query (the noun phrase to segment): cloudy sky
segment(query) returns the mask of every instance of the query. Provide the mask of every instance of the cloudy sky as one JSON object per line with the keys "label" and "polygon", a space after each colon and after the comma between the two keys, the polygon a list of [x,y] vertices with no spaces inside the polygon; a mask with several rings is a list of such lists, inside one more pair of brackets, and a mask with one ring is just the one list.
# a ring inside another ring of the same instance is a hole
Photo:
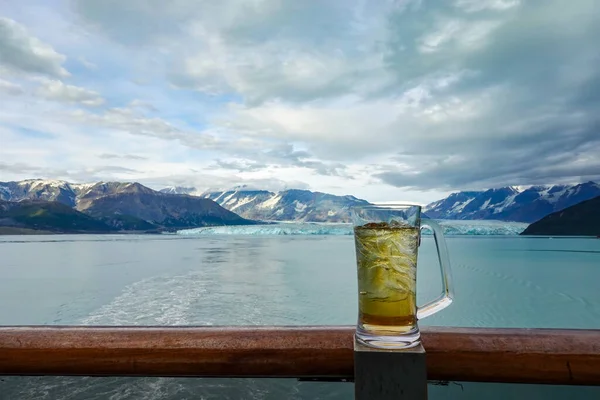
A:
{"label": "cloudy sky", "polygon": [[0,181],[39,177],[81,182],[104,180],[136,180],[157,189],[171,184],[216,189],[244,183],[269,189],[306,188],[338,194],[352,194],[371,201],[408,200],[426,202],[438,199],[451,191],[506,186],[597,180],[600,175],[600,3],[596,0],[387,0],[383,1],[349,0],[290,1],[282,0],[118,0],[26,0],[0,2]]}

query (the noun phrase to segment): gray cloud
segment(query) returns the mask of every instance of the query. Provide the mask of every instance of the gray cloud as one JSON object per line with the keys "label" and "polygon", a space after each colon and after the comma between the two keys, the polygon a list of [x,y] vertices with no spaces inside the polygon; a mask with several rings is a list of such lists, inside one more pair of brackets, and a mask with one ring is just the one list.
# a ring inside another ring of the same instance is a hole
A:
{"label": "gray cloud", "polygon": [[0,162],[0,171],[15,173],[26,173],[31,172],[40,171],[40,168],[24,163],[13,163],[9,164],[9,163]]}
{"label": "gray cloud", "polygon": [[342,164],[338,163],[327,163],[317,160],[308,152],[299,150],[294,150],[293,146],[289,144],[279,144],[270,149],[255,154],[255,160],[245,159],[241,159],[229,161],[219,159],[209,168],[232,170],[240,172],[252,172],[264,170],[270,166],[283,167],[291,167],[306,168],[311,170],[320,175],[329,176],[346,176],[345,171],[346,167]]}
{"label": "gray cloud", "polygon": [[[378,172],[373,175],[388,184],[399,187],[421,190],[432,187],[436,187],[440,190],[454,190],[458,188],[462,189],[477,190],[507,185],[521,185],[559,183],[570,183],[591,180],[600,180],[600,160],[575,153],[549,154],[539,153],[534,149],[528,149],[517,155],[502,151],[495,154],[481,155],[457,162],[450,159],[436,159],[429,162],[425,158],[422,170],[416,173],[410,173],[399,171],[392,166],[383,172]],[[596,146],[595,153],[600,152],[600,146]],[[506,159],[512,160],[507,164]]]}
{"label": "gray cloud", "polygon": [[61,66],[67,57],[55,51],[52,47],[33,36],[23,26],[8,18],[0,17],[0,63],[14,70],[30,73],[42,74],[59,77],[64,77],[69,75],[68,71]]}
{"label": "gray cloud", "polygon": [[[116,137],[122,133],[171,141],[164,146],[187,159],[218,160],[209,168],[265,174],[280,167],[297,167],[298,175],[342,185],[359,172],[358,182],[426,190],[434,188],[442,190],[594,179],[598,176],[600,88],[600,18],[595,0],[578,0],[565,5],[563,0],[493,0],[407,1],[367,3],[363,1],[285,2],[267,0],[258,2],[177,0],[166,7],[153,0],[126,2],[91,0],[73,0],[74,10],[89,33],[99,33],[152,62],[127,64],[135,78],[150,84],[134,97],[155,101],[160,111],[130,97],[118,102],[129,106],[98,111],[76,110],[63,119],[71,125]],[[65,56],[58,55],[55,64],[61,68]],[[173,87],[203,92],[172,91]],[[0,61],[17,69],[15,62]],[[194,165],[201,172],[206,165]]]}
{"label": "gray cloud", "polygon": [[19,179],[57,179],[75,182],[89,182],[113,180],[119,180],[116,174],[125,175],[140,173],[137,170],[120,166],[110,165],[68,169],[62,168],[51,168],[43,166],[25,163],[6,163],[0,162],[0,171],[19,176]]}
{"label": "gray cloud", "polygon": [[95,70],[99,67],[94,63],[89,61],[84,57],[78,57],[77,60],[78,62],[89,70]]}
{"label": "gray cloud", "polygon": [[155,112],[159,110],[151,104],[147,102],[138,99],[134,99],[129,103],[129,107],[132,108],[137,108],[145,110]]}
{"label": "gray cloud", "polygon": [[[497,23],[495,30],[484,39],[487,45],[480,47],[460,44],[460,40],[469,40],[466,34],[476,22],[464,18],[454,33],[441,32],[452,38],[432,42],[439,45],[423,54],[417,43],[410,47],[397,45],[391,52],[390,61],[401,75],[410,79],[441,71],[475,71],[472,76],[460,81],[448,91],[441,91],[423,103],[435,107],[453,98],[462,99],[475,98],[486,90],[498,90],[482,102],[489,101],[489,108],[482,107],[466,120],[430,124],[428,128],[437,132],[425,136],[427,126],[416,121],[404,121],[406,129],[424,133],[420,142],[409,137],[403,144],[403,154],[396,159],[402,166],[419,164],[418,168],[391,167],[378,175],[384,182],[400,187],[453,189],[466,188],[482,188],[510,184],[535,184],[565,181],[574,182],[600,178],[600,162],[597,156],[600,152],[600,70],[592,66],[600,64],[600,51],[595,42],[600,35],[600,17],[595,11],[594,1],[579,1],[565,8],[563,1],[532,2],[517,3],[505,14],[491,16]],[[418,16],[407,14],[400,18],[398,37],[404,36],[405,30],[417,29],[417,24],[409,21],[435,19],[432,13]],[[420,37],[414,30],[409,35]]]}
{"label": "gray cloud", "polygon": [[[242,0],[226,0],[218,2],[199,2],[192,0],[177,0],[162,8],[150,0],[124,3],[98,0],[75,0],[74,9],[86,25],[114,40],[129,46],[158,46],[168,50],[167,79],[177,88],[195,90],[211,94],[238,93],[248,104],[258,104],[277,98],[302,102],[344,94],[350,91],[361,94],[367,93],[386,82],[387,76],[381,69],[382,57],[375,53],[385,34],[378,18],[394,8],[393,3],[379,2],[366,6],[362,0],[317,2],[275,2],[270,0],[250,3]],[[137,26],[133,32],[130,26]]]}
{"label": "gray cloud", "polygon": [[280,161],[285,160],[287,164],[292,166],[311,169],[320,175],[333,176],[343,176],[346,166],[340,163],[327,163],[316,159],[310,152],[303,150],[295,150],[293,145],[289,144],[282,144],[264,152],[267,159],[272,159]]}
{"label": "gray cloud", "polygon": [[24,91],[20,85],[7,81],[0,79],[0,92],[11,95],[18,95],[23,94]]}
{"label": "gray cloud", "polygon": [[134,109],[130,108],[111,108],[102,113],[93,113],[82,110],[76,110],[68,115],[74,121],[82,124],[105,128],[110,130],[124,132],[135,135],[158,138],[160,139],[178,141],[184,145],[197,149],[215,149],[227,145],[211,134],[206,132],[196,132],[177,127],[165,120],[160,118],[148,117],[141,115]]}
{"label": "gray cloud", "polygon": [[[246,104],[257,105],[281,97],[287,101],[302,102],[333,98],[351,91],[363,95],[373,91],[372,85],[377,86],[386,82],[382,75],[372,74],[379,69],[377,62],[365,54],[361,62],[347,56],[331,54],[326,50],[305,49],[301,50],[289,50],[290,43],[283,42],[268,48],[245,48],[241,45],[232,45],[226,48],[209,50],[209,59],[204,51],[195,56],[186,57],[173,67],[167,78],[177,88],[195,90],[211,94],[238,93],[242,95]],[[211,57],[210,53],[227,53],[227,57],[219,58],[215,55]],[[263,52],[261,57],[256,57],[256,52]]]}
{"label": "gray cloud", "polygon": [[149,158],[133,154],[117,154],[107,153],[103,153],[98,155],[98,158],[103,159],[116,159],[137,160],[146,160]]}
{"label": "gray cloud", "polygon": [[233,163],[221,160],[215,165],[228,169],[251,171],[257,171],[268,165],[294,166],[311,169],[321,175],[340,176],[344,175],[345,166],[340,163],[332,163],[324,162],[314,158],[309,152],[295,150],[293,145],[280,140],[276,141],[270,141],[259,138],[241,138],[233,136],[222,135],[215,131],[196,131],[175,126],[163,119],[141,116],[135,109],[127,108],[114,108],[102,113],[92,113],[82,110],[78,110],[68,115],[76,122],[103,127],[110,130],[126,132],[130,134],[151,137],[178,142],[193,149],[210,150],[246,161]]}
{"label": "gray cloud", "polygon": [[41,79],[41,84],[37,90],[36,95],[44,99],[76,104],[80,104],[86,106],[101,106],[105,101],[97,92],[81,87],[66,84],[58,80],[46,79]]}
{"label": "gray cloud", "polygon": [[249,160],[238,160],[228,161],[220,159],[216,160],[214,165],[209,168],[215,169],[219,169],[232,170],[240,172],[253,172],[262,170],[266,168],[269,164],[263,164],[255,161]]}
{"label": "gray cloud", "polygon": [[267,178],[241,178],[233,175],[225,177],[217,175],[198,173],[192,174],[176,174],[165,176],[160,176],[149,178],[139,178],[139,182],[157,190],[170,186],[193,186],[198,192],[211,191],[221,191],[244,185],[247,188],[258,188],[275,192],[292,188],[301,189],[310,189],[311,187],[305,182],[297,180],[289,181],[280,180],[275,177]]}
{"label": "gray cloud", "polygon": [[[310,152],[320,160],[377,160],[386,171],[373,174],[384,182],[398,187],[447,190],[512,184],[547,183],[563,180],[575,181],[598,177],[597,156],[600,152],[599,134],[600,86],[600,49],[595,43],[600,36],[600,18],[594,1],[582,0],[565,7],[562,1],[494,1],[476,2],[461,0],[450,3],[413,3],[389,15],[387,22],[388,35],[384,52],[386,71],[395,75],[397,85],[382,87],[377,96],[335,103],[318,102],[300,107],[282,102],[237,109],[230,127],[241,132],[255,131],[270,137],[305,143]],[[390,154],[399,154],[392,164],[388,162]]]}
{"label": "gray cloud", "polygon": [[85,173],[88,173],[93,175],[97,175],[107,173],[118,173],[122,172],[127,173],[134,173],[139,172],[138,170],[120,166],[109,165],[105,166],[100,166],[88,168],[84,169]]}
{"label": "gray cloud", "polygon": [[[71,0],[71,5],[81,19],[90,27],[121,43],[131,46],[154,44],[161,42],[165,37],[184,34],[185,23],[195,16],[200,5],[197,1],[185,0],[175,0],[170,2],[168,6],[159,1],[151,0],[138,0],[130,2],[126,5],[117,0]],[[136,29],[130,29],[133,25]]]}

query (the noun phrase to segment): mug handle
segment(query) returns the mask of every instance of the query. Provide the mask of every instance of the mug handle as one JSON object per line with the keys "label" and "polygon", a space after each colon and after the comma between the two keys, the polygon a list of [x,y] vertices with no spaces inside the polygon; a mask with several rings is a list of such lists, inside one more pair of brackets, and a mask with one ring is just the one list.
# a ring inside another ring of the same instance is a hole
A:
{"label": "mug handle", "polygon": [[432,230],[436,245],[440,267],[442,280],[442,291],[439,297],[425,304],[417,309],[417,319],[421,319],[429,316],[445,308],[451,304],[454,296],[449,258],[445,240],[443,234],[443,230],[439,224],[428,218],[427,217],[427,222],[421,225],[421,230],[424,228],[428,228]]}

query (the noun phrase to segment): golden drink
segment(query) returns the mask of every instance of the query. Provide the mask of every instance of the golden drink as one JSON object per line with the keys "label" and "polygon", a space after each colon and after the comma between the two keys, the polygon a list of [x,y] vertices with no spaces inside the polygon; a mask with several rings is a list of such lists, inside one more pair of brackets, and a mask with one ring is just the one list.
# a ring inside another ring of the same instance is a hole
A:
{"label": "golden drink", "polygon": [[372,222],[354,228],[355,243],[358,274],[359,304],[359,329],[375,334],[392,335],[400,335],[417,330],[416,279],[416,268],[420,229],[412,226],[399,224],[390,225],[384,222]]}
{"label": "golden drink", "polygon": [[[364,346],[376,348],[402,350],[420,345],[420,332],[418,326],[418,321],[443,309],[451,303],[453,297],[449,259],[442,227],[430,218],[421,218],[421,206],[408,204],[391,204],[381,205],[369,204],[355,207],[352,209],[357,267],[359,299],[358,321],[355,334],[355,340]],[[421,238],[421,229],[432,229],[437,250],[442,282],[442,293],[436,298],[418,307],[416,303],[416,290],[417,256]]]}

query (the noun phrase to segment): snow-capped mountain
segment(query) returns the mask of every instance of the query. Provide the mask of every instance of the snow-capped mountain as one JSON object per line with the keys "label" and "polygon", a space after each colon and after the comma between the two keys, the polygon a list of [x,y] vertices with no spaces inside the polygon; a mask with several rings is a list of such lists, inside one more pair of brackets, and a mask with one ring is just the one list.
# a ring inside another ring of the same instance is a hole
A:
{"label": "snow-capped mountain", "polygon": [[6,182],[0,182],[0,199],[7,201],[34,200],[57,201],[61,203],[66,204],[72,207],[76,204],[76,196],[90,186],[85,184],[72,184],[64,181],[56,180],[28,179],[30,180]]}
{"label": "snow-capped mountain", "polygon": [[[178,204],[177,200],[164,199],[160,196],[202,197],[213,200],[224,208],[247,219],[269,221],[327,222],[350,222],[350,207],[369,203],[353,196],[337,196],[325,193],[294,189],[274,192],[242,186],[225,191],[210,191],[202,193],[191,187],[178,187],[166,188],[157,192],[136,182],[102,182],[83,184],[75,184],[58,180],[31,179],[17,182],[0,182],[0,200],[10,201],[33,200],[56,201],[85,212],[99,199],[108,196],[125,196],[128,200],[152,198],[154,202],[164,202]],[[583,184],[521,187],[512,186],[481,191],[469,191],[454,193],[446,198],[427,205],[424,211],[428,217],[438,219],[453,219],[466,220],[487,219],[533,223],[549,214],[600,195],[600,184],[588,182]],[[138,207],[145,206],[139,202]]]}
{"label": "snow-capped mountain", "polygon": [[10,201],[33,200],[56,201],[77,208],[85,208],[86,202],[103,196],[120,193],[125,193],[141,191],[151,191],[153,190],[138,183],[132,182],[103,182],[78,184],[57,180],[29,179],[21,181],[0,182],[0,200]]}
{"label": "snow-capped mountain", "polygon": [[247,219],[270,221],[332,222],[350,222],[350,208],[355,205],[368,204],[368,202],[349,195],[345,196],[338,196],[324,193],[305,190],[287,190],[276,193],[264,190],[248,190],[242,187],[227,191],[211,192],[204,193],[201,197],[210,198],[223,207]]}
{"label": "snow-capped mountain", "polygon": [[344,196],[338,196],[325,193],[306,190],[291,189],[278,192],[273,192],[246,185],[239,185],[227,190],[208,190],[200,193],[195,187],[169,187],[159,190],[164,193],[185,194],[211,199],[223,207],[247,219],[267,221],[327,222],[350,222],[350,208],[355,205],[370,203],[350,195]]}
{"label": "snow-capped mountain", "polygon": [[460,219],[464,220],[479,219],[491,219],[507,221],[534,222],[553,212],[555,212],[600,195],[600,185],[592,182],[573,185],[562,185],[519,187],[512,186],[482,191],[475,191],[454,193],[444,199],[431,203],[425,207],[425,211],[429,217],[441,219]]}
{"label": "snow-capped mountain", "polygon": [[[101,182],[90,184],[73,184],[65,181],[47,180],[27,180],[16,182],[0,182],[0,200],[8,204],[18,215],[6,214],[0,221],[0,225],[26,229],[42,226],[51,231],[67,232],[72,230],[69,224],[72,218],[81,220],[83,225],[91,228],[100,226],[92,221],[104,224],[110,231],[119,230],[152,230],[186,228],[216,225],[245,224],[253,223],[222,207],[209,199],[193,196],[162,193],[135,182]],[[40,219],[48,219],[51,223],[44,225],[40,223]]]}

